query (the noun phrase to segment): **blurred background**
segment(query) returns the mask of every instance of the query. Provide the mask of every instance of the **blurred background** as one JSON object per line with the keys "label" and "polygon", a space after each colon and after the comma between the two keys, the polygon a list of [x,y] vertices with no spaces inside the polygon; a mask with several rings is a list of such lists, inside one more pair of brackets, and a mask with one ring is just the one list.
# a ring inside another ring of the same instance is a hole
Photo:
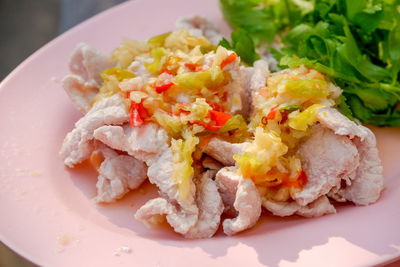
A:
{"label": "blurred background", "polygon": [[[88,18],[102,11],[127,0],[0,0],[0,82],[16,67],[23,61],[38,49],[65,31]],[[26,261],[18,256],[0,242],[0,267],[33,267],[34,265]]]}
{"label": "blurred background", "polygon": [[6,77],[13,69],[25,59],[42,46],[57,36],[75,25],[96,14],[117,4],[124,2],[126,0],[0,0],[0,54],[1,58],[0,63],[0,81]]}

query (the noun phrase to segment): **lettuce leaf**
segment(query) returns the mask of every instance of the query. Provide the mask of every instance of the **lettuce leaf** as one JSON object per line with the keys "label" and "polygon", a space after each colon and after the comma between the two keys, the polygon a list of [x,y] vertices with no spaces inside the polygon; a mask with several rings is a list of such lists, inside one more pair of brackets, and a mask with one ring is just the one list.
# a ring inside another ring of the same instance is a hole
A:
{"label": "lettuce leaf", "polygon": [[249,34],[244,30],[239,28],[231,34],[231,40],[232,40],[231,44],[224,38],[220,41],[219,45],[220,45],[230,50],[232,50],[236,52],[240,57],[242,61],[249,65],[252,65],[259,57],[256,52],[255,50],[255,46],[253,41]]}
{"label": "lettuce leaf", "polygon": [[[351,119],[356,118],[363,122],[381,126],[399,126],[400,112],[397,108],[400,98],[400,0],[294,0],[273,1],[269,0],[220,0],[221,8],[225,17],[234,30],[240,31],[245,30],[253,40],[255,46],[266,46],[280,62],[279,67],[284,68],[291,68],[303,65],[317,70],[325,74],[336,84],[343,89],[344,94],[338,105],[338,109]],[[275,40],[280,40],[281,49],[271,48],[270,43]]]}

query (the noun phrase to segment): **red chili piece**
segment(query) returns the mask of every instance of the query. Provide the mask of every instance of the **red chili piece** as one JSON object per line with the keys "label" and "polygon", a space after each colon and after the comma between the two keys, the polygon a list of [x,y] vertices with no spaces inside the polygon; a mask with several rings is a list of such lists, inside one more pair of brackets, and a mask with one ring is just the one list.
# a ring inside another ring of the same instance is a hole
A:
{"label": "red chili piece", "polygon": [[149,117],[149,115],[147,111],[144,107],[142,101],[141,103],[137,103],[133,101],[131,101],[129,112],[130,112],[129,123],[130,121],[130,126],[135,127],[137,127],[143,124],[145,119]]}
{"label": "red chili piece", "polygon": [[208,123],[206,123],[202,121],[197,121],[191,122],[194,124],[200,125],[204,127],[206,129],[212,131],[217,131],[223,127],[228,120],[232,118],[232,114],[212,110],[210,111],[209,112],[210,120],[212,120]]}
{"label": "red chili piece", "polygon": [[164,69],[160,72],[162,73],[166,73],[172,75],[173,75],[173,73],[167,69]]}
{"label": "red chili piece", "polygon": [[205,127],[204,128],[211,131],[218,131],[221,127],[216,126],[215,123],[215,122],[206,123],[202,121],[194,121],[190,123],[198,125]]}
{"label": "red chili piece", "polygon": [[237,58],[237,54],[235,53],[231,53],[228,57],[223,60],[220,65],[221,69],[225,67],[227,65],[232,63]]}
{"label": "red chili piece", "polygon": [[282,113],[281,111],[281,116],[282,118],[279,123],[280,124],[284,124],[288,119],[288,113],[287,111],[283,111]]}
{"label": "red chili piece", "polygon": [[192,72],[194,72],[198,71],[197,68],[198,68],[198,64],[188,63],[186,63],[185,66],[187,68]]}
{"label": "red chili piece", "polygon": [[166,91],[172,86],[175,84],[171,82],[169,83],[168,83],[158,86],[154,86],[154,90],[155,89],[157,93],[162,93]]}
{"label": "red chili piece", "polygon": [[190,114],[191,112],[191,111],[185,109],[189,106],[187,103],[179,103],[177,106],[177,115],[179,115],[183,113],[184,114]]}
{"label": "red chili piece", "polygon": [[211,120],[216,122],[216,126],[218,126],[222,127],[228,120],[232,118],[232,114],[221,112],[213,110],[209,111]]}
{"label": "red chili piece", "polygon": [[213,102],[207,102],[209,105],[213,110],[223,112],[224,110],[223,106],[220,104]]}
{"label": "red chili piece", "polygon": [[302,170],[301,171],[297,178],[297,181],[300,187],[303,187],[308,181],[308,177],[306,173]]}
{"label": "red chili piece", "polygon": [[267,124],[269,120],[273,120],[276,118],[278,111],[281,115],[281,120],[277,123],[280,124],[284,124],[288,119],[288,112],[286,111],[281,112],[277,109],[278,107],[279,106],[274,106],[271,110],[267,115],[263,117],[261,122],[265,125]]}
{"label": "red chili piece", "polygon": [[278,111],[277,108],[279,106],[274,106],[268,114],[267,113],[266,119],[269,120],[274,120],[276,118],[277,112]]}
{"label": "red chili piece", "polygon": [[137,127],[143,124],[143,121],[139,114],[138,107],[139,104],[132,101],[131,100],[130,111],[130,126],[135,127]]}
{"label": "red chili piece", "polygon": [[288,187],[303,188],[306,183],[308,182],[308,178],[306,173],[302,170],[300,171],[299,171],[296,177],[292,179],[290,179],[290,178],[284,181],[283,185],[287,186]]}

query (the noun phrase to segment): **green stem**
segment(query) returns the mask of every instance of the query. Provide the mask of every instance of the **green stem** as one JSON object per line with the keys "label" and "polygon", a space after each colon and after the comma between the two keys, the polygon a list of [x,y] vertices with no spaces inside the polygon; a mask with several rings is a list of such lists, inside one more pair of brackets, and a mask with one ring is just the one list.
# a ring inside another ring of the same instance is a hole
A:
{"label": "green stem", "polygon": [[292,26],[293,20],[292,22],[291,13],[290,7],[289,0],[284,0],[286,7],[288,21],[288,25]]}

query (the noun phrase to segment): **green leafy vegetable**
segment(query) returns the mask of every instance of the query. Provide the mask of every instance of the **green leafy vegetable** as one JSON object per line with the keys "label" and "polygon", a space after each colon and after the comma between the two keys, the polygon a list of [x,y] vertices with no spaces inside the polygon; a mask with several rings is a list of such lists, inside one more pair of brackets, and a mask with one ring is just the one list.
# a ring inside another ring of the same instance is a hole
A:
{"label": "green leafy vegetable", "polygon": [[259,58],[255,50],[254,42],[253,41],[249,34],[244,30],[239,28],[231,34],[231,40],[232,40],[231,44],[224,38],[220,41],[219,45],[220,45],[226,48],[234,51],[240,56],[242,61],[243,61],[247,64],[252,65],[254,61],[258,59]]}
{"label": "green leafy vegetable", "polygon": [[[398,108],[400,99],[400,0],[283,0],[279,1],[271,0],[220,0],[222,10],[227,20],[235,31],[246,32],[254,41],[255,46],[266,46],[275,57],[280,61],[280,68],[291,68],[303,65],[317,70],[329,76],[331,80],[343,89],[343,95],[338,102],[338,109],[351,119],[356,118],[363,122],[381,126],[400,126],[400,112]],[[280,43],[279,50],[270,42]]]}
{"label": "green leafy vegetable", "polygon": [[352,120],[354,120],[353,114],[351,110],[346,101],[346,97],[343,95],[341,95],[338,100],[337,106],[339,111],[346,116]]}
{"label": "green leafy vegetable", "polygon": [[221,6],[226,19],[235,29],[240,28],[248,32],[253,38],[256,44],[258,44],[263,41],[270,42],[274,40],[275,36],[281,32],[288,25],[294,26],[301,19],[302,15],[307,15],[302,13],[302,4],[309,7],[309,1],[299,0],[295,1],[285,0],[278,1],[258,0],[220,0]]}

